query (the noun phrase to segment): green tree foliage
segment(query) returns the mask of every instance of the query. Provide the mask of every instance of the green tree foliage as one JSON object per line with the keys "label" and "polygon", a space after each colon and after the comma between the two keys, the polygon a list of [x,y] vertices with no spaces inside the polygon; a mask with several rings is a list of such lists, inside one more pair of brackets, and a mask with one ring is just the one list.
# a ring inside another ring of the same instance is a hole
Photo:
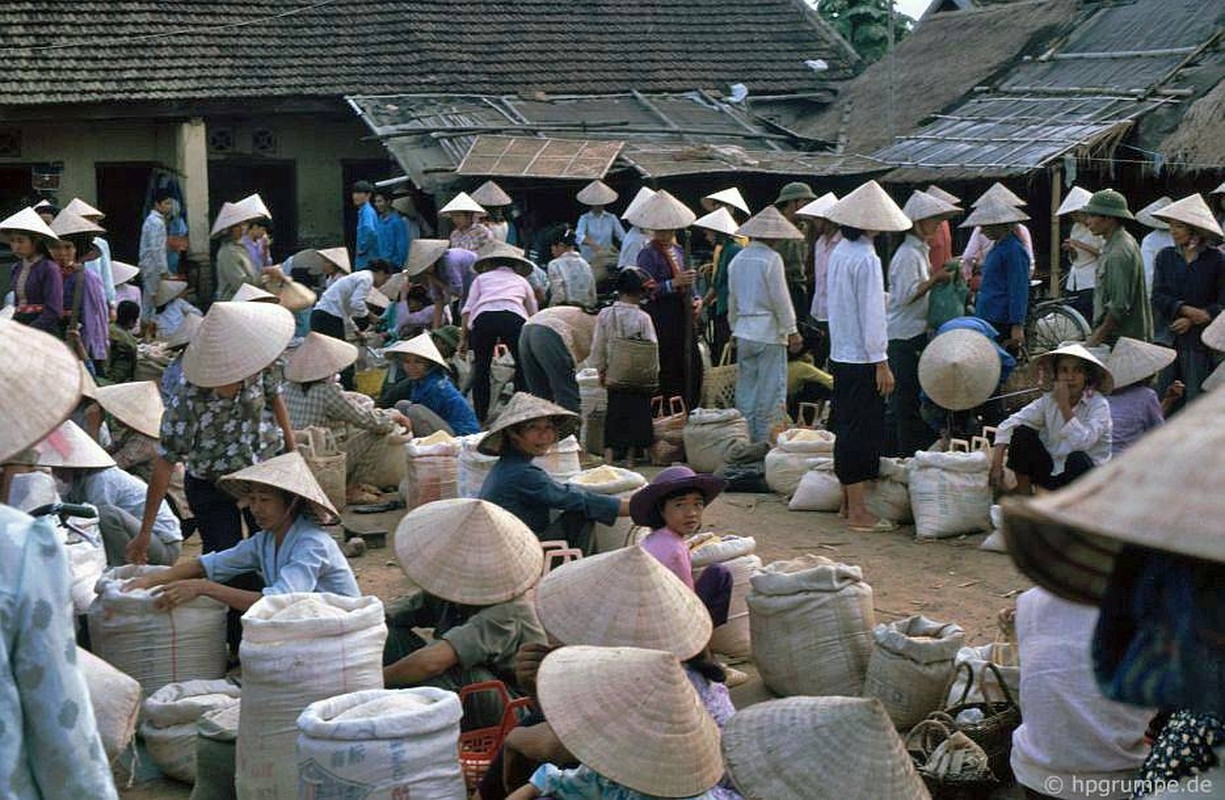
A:
{"label": "green tree foliage", "polygon": [[[816,5],[818,13],[836,29],[839,33],[856,51],[866,63],[871,63],[885,56],[888,49],[889,11],[892,0],[820,0]],[[894,43],[899,42],[908,34],[915,22],[911,17],[894,10]]]}

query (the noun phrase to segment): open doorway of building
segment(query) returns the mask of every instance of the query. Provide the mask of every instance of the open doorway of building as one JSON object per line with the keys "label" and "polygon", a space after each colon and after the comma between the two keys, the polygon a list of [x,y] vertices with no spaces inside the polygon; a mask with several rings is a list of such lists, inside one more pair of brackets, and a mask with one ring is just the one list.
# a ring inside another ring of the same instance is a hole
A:
{"label": "open doorway of building", "polygon": [[209,219],[211,225],[224,201],[234,202],[253,193],[259,193],[273,215],[272,242],[272,256],[275,263],[279,263],[298,249],[296,173],[296,163],[290,159],[225,158],[209,160]]}
{"label": "open doorway of building", "polygon": [[138,264],[141,229],[144,219],[144,207],[152,173],[161,166],[155,162],[117,162],[96,164],[96,192],[98,208],[107,214],[101,225],[107,229],[106,237],[113,258],[134,265]]}

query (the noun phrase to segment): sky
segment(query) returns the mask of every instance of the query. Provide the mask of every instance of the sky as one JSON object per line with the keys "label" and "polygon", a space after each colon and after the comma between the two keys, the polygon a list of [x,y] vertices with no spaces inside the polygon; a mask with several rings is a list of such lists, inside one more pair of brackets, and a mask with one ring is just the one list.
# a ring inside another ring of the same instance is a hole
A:
{"label": "sky", "polygon": [[932,0],[896,0],[896,6],[897,10],[917,20],[925,10]]}

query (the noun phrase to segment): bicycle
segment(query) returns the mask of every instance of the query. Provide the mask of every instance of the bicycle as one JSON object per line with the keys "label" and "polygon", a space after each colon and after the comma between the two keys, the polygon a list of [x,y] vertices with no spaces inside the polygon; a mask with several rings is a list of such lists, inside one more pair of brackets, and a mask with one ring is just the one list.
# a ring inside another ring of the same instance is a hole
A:
{"label": "bicycle", "polygon": [[1067,342],[1085,342],[1091,334],[1091,325],[1077,310],[1060,298],[1041,298],[1042,281],[1032,280],[1030,284],[1030,294],[1025,325],[1025,343],[1021,350],[1021,361],[1028,361]]}

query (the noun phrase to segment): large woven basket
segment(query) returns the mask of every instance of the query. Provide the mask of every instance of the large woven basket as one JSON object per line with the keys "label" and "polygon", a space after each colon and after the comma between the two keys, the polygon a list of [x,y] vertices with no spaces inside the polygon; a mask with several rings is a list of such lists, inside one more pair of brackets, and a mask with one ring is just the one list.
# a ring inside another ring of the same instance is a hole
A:
{"label": "large woven basket", "polygon": [[345,507],[347,494],[347,455],[339,451],[334,434],[330,430],[323,428],[309,428],[302,431],[295,431],[295,438],[298,442],[297,447],[318,483],[335,508],[339,511]]}

